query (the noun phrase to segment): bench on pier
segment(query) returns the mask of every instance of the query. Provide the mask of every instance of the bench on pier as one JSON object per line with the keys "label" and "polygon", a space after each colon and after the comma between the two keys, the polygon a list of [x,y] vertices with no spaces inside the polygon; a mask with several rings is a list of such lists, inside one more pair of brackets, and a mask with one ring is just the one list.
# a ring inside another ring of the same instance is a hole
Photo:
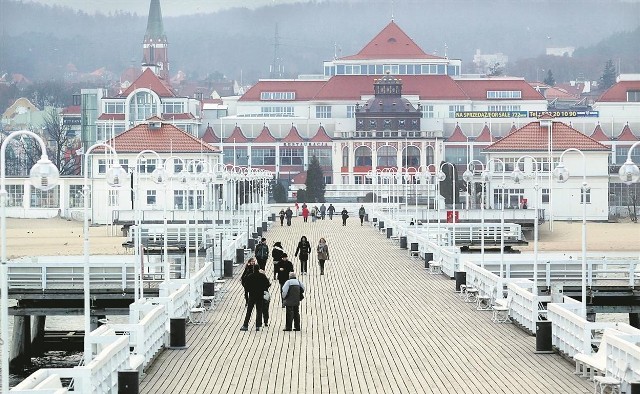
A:
{"label": "bench on pier", "polygon": [[430,274],[441,274],[442,272],[442,263],[440,260],[436,261],[433,260],[429,262],[429,270]]}
{"label": "bench on pier", "polygon": [[[580,353],[575,355],[574,359],[576,363],[575,368],[575,373],[594,382],[594,392],[604,394],[605,392],[614,393],[620,393],[622,382],[614,376],[606,376],[607,370],[607,354],[608,340],[609,336],[619,332],[618,330],[612,329],[605,329],[603,336],[598,348],[598,351],[592,354],[588,354]],[[628,368],[628,364],[623,360],[619,360],[614,363],[614,375],[620,376],[625,373]]]}
{"label": "bench on pier", "polygon": [[510,293],[506,298],[500,298],[496,299],[492,308],[493,313],[492,316],[492,322],[497,323],[506,323],[510,322],[509,314],[512,297]]}

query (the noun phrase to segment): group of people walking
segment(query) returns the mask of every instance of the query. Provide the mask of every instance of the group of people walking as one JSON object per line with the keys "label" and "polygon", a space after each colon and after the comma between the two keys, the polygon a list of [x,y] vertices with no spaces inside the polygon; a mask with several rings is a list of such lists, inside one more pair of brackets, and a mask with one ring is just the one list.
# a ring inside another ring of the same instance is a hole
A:
{"label": "group of people walking", "polygon": [[[319,208],[315,206],[309,209],[306,203],[303,203],[302,208],[301,215],[303,218],[303,222],[307,223],[310,216],[313,223],[318,219],[324,220],[327,215],[331,221],[335,212],[335,208],[331,203],[328,208],[323,203]],[[289,207],[286,210],[282,208],[279,212],[280,224],[284,227],[285,218],[287,226],[291,226],[291,222],[293,215],[293,210]],[[349,217],[348,211],[344,207],[340,214],[342,221],[342,225],[345,226]],[[364,206],[361,206],[358,212],[361,225],[363,224],[366,213]],[[299,207],[297,203],[295,204],[296,214],[298,213]]]}
{"label": "group of people walking", "polygon": [[[255,248],[254,255],[246,263],[241,279],[245,292],[245,299],[247,309],[241,331],[247,331],[254,308],[256,312],[256,332],[263,326],[268,327],[269,317],[269,308],[271,296],[269,290],[271,283],[267,277],[265,271],[269,253],[269,248],[264,237]],[[299,331],[301,327],[300,320],[299,306],[304,297],[305,285],[298,279],[292,262],[288,259],[288,255],[284,250],[280,241],[274,243],[271,252],[271,256],[273,260],[273,279],[279,281],[282,305],[286,310],[284,331]],[[300,260],[300,274],[307,274],[309,257],[312,251],[310,243],[303,235],[297,245],[294,256]],[[325,238],[320,238],[316,249],[321,275],[324,275],[325,263],[329,258],[329,250]]]}

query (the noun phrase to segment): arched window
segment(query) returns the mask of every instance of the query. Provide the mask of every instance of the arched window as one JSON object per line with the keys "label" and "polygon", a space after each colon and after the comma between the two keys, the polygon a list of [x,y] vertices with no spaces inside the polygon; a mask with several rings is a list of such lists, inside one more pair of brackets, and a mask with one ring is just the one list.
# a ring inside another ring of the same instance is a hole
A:
{"label": "arched window", "polygon": [[348,167],[349,165],[349,149],[348,147],[344,147],[342,150],[342,167]]}
{"label": "arched window", "polygon": [[416,168],[420,166],[420,151],[417,147],[413,146],[409,146],[404,149],[402,157],[403,167],[416,167]]}
{"label": "arched window", "polygon": [[366,146],[359,146],[355,151],[355,166],[361,167],[362,166],[372,166],[372,158],[371,149]]}
{"label": "arched window", "polygon": [[434,164],[435,157],[434,146],[432,145],[428,145],[425,147],[426,165],[428,166]]}
{"label": "arched window", "polygon": [[138,122],[143,121],[157,114],[158,110],[158,103],[150,92],[144,91],[139,91],[131,97],[129,109],[129,120],[132,122]]}
{"label": "arched window", "polygon": [[393,146],[385,145],[378,149],[377,160],[377,167],[397,167],[397,151]]}

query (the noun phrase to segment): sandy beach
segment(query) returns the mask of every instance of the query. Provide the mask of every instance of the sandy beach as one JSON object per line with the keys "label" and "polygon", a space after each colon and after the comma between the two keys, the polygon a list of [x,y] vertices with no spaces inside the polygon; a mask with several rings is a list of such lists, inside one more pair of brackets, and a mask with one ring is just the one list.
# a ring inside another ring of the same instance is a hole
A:
{"label": "sandy beach", "polygon": [[[7,220],[7,254],[10,259],[24,256],[39,255],[81,255],[83,251],[83,223],[59,218],[45,219],[11,219]],[[587,223],[587,252],[640,252],[640,224],[628,221],[619,223]],[[581,251],[581,222],[576,222],[554,222],[553,233],[549,229],[549,223],[545,223],[540,226],[539,251]],[[117,226],[90,226],[90,254],[125,254],[130,253],[121,246],[125,240]],[[523,251],[533,251],[533,240],[530,234],[529,245],[517,248]]]}

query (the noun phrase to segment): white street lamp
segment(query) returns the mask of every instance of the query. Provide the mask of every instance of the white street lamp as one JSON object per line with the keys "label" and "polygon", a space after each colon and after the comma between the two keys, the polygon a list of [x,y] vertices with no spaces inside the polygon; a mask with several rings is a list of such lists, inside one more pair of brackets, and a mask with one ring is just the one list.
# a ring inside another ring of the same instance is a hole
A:
{"label": "white street lamp", "polygon": [[502,160],[497,158],[489,159],[485,165],[485,169],[482,174],[482,179],[485,184],[489,182],[493,178],[493,173],[491,170],[490,164],[494,164],[491,162],[498,162],[501,164],[502,180],[501,188],[502,192],[501,205],[501,233],[500,238],[501,242],[500,249],[500,265],[499,274],[501,279],[503,277],[504,265],[504,224],[505,194],[505,165]]}
{"label": "white street lamp", "polygon": [[[108,185],[115,188],[119,188],[123,186],[128,178],[126,173],[119,163],[117,154],[115,150],[112,146],[102,143],[97,143],[88,148],[84,154],[84,172],[83,195],[83,219],[84,223],[83,232],[84,237],[83,248],[83,261],[84,273],[83,278],[84,286],[84,322],[85,329],[84,352],[84,357],[85,363],[90,362],[93,356],[90,344],[87,339],[91,329],[90,296],[90,261],[89,238],[89,197],[91,192],[88,184],[89,174],[89,154],[94,150],[98,148],[103,148],[113,154],[111,167],[106,172],[105,177]],[[94,200],[92,195],[91,201]]]}
{"label": "white street lamp", "polygon": [[519,158],[515,164],[515,168],[511,175],[512,180],[518,185],[525,177],[519,166],[520,161],[526,158],[531,159],[533,167],[534,179],[534,191],[535,195],[534,200],[534,207],[536,214],[534,220],[534,258],[533,281],[533,294],[538,296],[538,288],[537,284],[538,276],[538,241],[539,237],[538,232],[538,223],[539,201],[539,184],[538,180],[539,170],[539,164],[536,158],[529,155],[526,155]]}
{"label": "white street lamp", "polygon": [[[481,198],[481,228],[480,232],[481,242],[481,267],[484,268],[485,258],[485,217],[484,213],[485,189],[485,180],[481,179],[482,183]],[[481,166],[481,170],[480,174],[484,173],[485,168],[483,162],[473,159],[467,166],[467,170],[463,174],[463,180],[469,184],[471,184],[473,181],[475,173],[475,164],[477,163]]]}
{"label": "white street lamp", "polygon": [[2,360],[1,364],[2,374],[1,381],[3,394],[9,393],[9,347],[10,345],[8,323],[8,275],[6,241],[6,212],[7,192],[5,187],[6,165],[6,156],[5,152],[8,145],[15,137],[27,135],[34,138],[40,146],[41,152],[41,157],[35,165],[31,168],[30,173],[31,185],[40,190],[46,191],[52,189],[57,185],[59,177],[59,172],[55,165],[48,159],[46,147],[45,143],[40,136],[28,130],[20,130],[9,134],[2,143],[0,150],[0,164],[1,168],[0,175],[0,231],[1,249],[0,264],[1,284],[0,295],[0,312],[1,328],[0,326],[2,345]]}
{"label": "white street lamp", "polygon": [[563,183],[567,181],[570,175],[568,170],[566,169],[562,160],[564,155],[568,152],[575,152],[581,155],[583,163],[583,182],[581,188],[581,202],[583,206],[582,211],[582,268],[581,291],[582,315],[586,320],[586,277],[587,273],[586,252],[586,205],[586,194],[590,189],[586,181],[586,176],[587,164],[585,155],[581,150],[574,148],[569,148],[562,152],[560,156],[559,163],[553,171],[553,176],[558,182]]}
{"label": "white street lamp", "polygon": [[626,162],[620,167],[619,172],[619,176],[622,182],[629,185],[640,182],[640,170],[638,166],[631,161],[631,156],[633,149],[640,145],[640,140],[631,146],[628,151],[627,158]]}

